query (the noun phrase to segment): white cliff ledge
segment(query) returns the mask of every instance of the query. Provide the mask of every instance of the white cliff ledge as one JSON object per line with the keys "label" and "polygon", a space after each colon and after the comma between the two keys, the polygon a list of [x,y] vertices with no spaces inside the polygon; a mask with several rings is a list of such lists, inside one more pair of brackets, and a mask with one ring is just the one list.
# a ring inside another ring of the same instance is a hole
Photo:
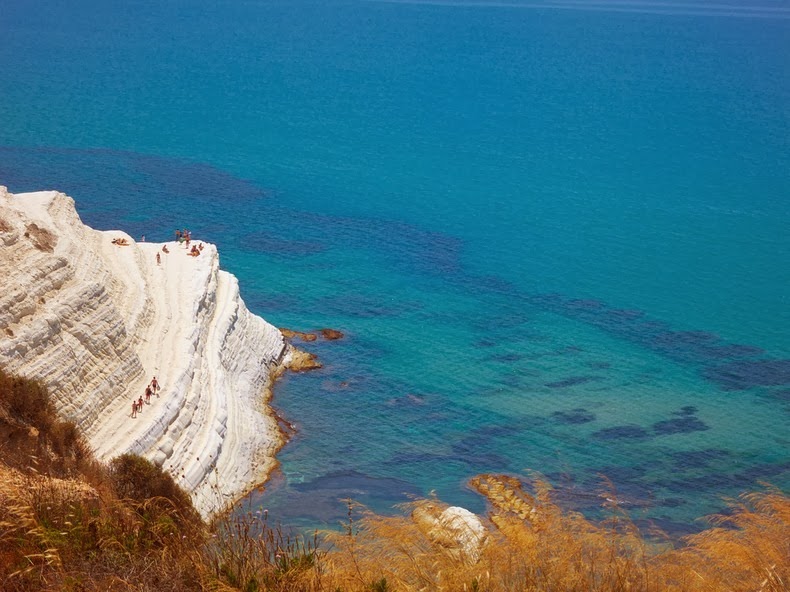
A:
{"label": "white cliff ledge", "polygon": [[[275,418],[267,404],[273,372],[289,362],[292,352],[278,329],[248,311],[240,297],[236,277],[219,269],[218,250],[209,243],[198,257],[189,256],[183,245],[167,243],[169,254],[162,252],[162,244],[138,243],[122,232],[100,232],[83,225],[69,196],[51,191],[13,195],[0,188],[0,367],[46,383],[61,415],[77,423],[102,461],[128,451],[140,454],[163,466],[193,497],[194,504],[206,517],[264,480],[275,463],[274,454],[283,442]],[[131,401],[140,397],[155,374],[162,389],[135,419],[131,418]],[[130,245],[117,247],[111,239],[125,237]]]}

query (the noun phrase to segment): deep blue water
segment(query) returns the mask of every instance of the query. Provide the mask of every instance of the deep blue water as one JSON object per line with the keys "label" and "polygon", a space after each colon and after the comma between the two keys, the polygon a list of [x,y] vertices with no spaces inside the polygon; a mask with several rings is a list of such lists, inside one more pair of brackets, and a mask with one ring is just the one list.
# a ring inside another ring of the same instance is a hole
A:
{"label": "deep blue water", "polygon": [[73,195],[85,223],[164,241],[179,226],[220,246],[222,265],[238,276],[249,308],[278,325],[305,330],[332,326],[348,334],[343,341],[305,344],[326,363],[323,371],[283,379],[274,402],[298,430],[280,456],[282,469],[257,503],[290,524],[333,524],[346,513],[340,498],[354,497],[380,510],[432,490],[447,501],[482,511],[483,504],[464,484],[477,472],[543,473],[560,489],[567,506],[593,510],[602,474],[610,478],[636,514],[676,530],[762,480],[789,487],[788,419],[790,388],[790,4],[769,1],[735,7],[692,2],[571,4],[567,2],[384,2],[148,1],[116,5],[99,1],[7,0],[0,5],[0,182],[15,192],[53,187]]}

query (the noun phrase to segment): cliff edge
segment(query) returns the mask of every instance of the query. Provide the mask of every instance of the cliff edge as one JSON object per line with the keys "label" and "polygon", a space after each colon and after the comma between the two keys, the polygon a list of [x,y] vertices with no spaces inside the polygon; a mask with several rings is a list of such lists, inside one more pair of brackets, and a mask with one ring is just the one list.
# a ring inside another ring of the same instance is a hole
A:
{"label": "cliff edge", "polygon": [[[52,191],[12,195],[0,186],[0,277],[5,278],[0,293],[0,367],[46,383],[60,415],[75,422],[86,436],[99,459],[106,460],[127,451],[143,455],[166,469],[193,497],[194,505],[206,517],[264,480],[275,463],[274,455],[283,440],[268,403],[272,375],[289,361],[293,353],[278,329],[248,311],[240,296],[236,277],[219,269],[217,248],[207,242],[197,257],[177,243],[138,243],[121,231],[96,231],[82,224],[71,197]],[[132,401],[140,398],[155,375],[162,389],[132,418]]]}

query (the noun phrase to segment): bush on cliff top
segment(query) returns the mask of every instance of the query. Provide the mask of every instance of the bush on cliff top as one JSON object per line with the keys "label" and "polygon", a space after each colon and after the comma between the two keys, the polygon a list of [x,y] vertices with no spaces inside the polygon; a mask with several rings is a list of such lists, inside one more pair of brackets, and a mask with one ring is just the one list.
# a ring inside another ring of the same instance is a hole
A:
{"label": "bush on cliff top", "polygon": [[194,507],[188,494],[179,486],[175,482],[170,475],[146,459],[134,454],[124,454],[113,459],[109,465],[109,477],[116,495],[121,499],[126,499],[140,503],[145,502],[163,504],[172,508],[181,523],[187,523],[198,524],[201,520]]}

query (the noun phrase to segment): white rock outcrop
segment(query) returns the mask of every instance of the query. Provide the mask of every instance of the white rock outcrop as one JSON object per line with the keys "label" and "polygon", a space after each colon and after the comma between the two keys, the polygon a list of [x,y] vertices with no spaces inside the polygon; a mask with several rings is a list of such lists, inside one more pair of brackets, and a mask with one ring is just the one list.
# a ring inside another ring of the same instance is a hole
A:
{"label": "white rock outcrop", "polygon": [[[61,415],[77,423],[101,460],[126,452],[140,453],[165,468],[192,495],[196,506],[206,517],[266,479],[282,440],[274,415],[266,404],[272,375],[292,354],[280,330],[248,311],[240,297],[237,278],[219,269],[218,250],[208,242],[199,257],[191,257],[182,244],[166,243],[169,253],[162,251],[163,244],[138,243],[123,232],[100,232],[83,225],[69,196],[53,191],[13,195],[0,186],[0,346],[0,367],[45,382]],[[162,388],[134,419],[131,415],[131,403],[142,395],[154,375]],[[113,245],[113,238],[126,238],[128,246]]]}
{"label": "white rock outcrop", "polygon": [[422,533],[435,545],[442,549],[457,561],[461,561],[469,565],[475,564],[479,559],[488,535],[487,531],[480,518],[468,510],[457,506],[447,506],[431,500],[424,500],[415,504],[411,517]]}

